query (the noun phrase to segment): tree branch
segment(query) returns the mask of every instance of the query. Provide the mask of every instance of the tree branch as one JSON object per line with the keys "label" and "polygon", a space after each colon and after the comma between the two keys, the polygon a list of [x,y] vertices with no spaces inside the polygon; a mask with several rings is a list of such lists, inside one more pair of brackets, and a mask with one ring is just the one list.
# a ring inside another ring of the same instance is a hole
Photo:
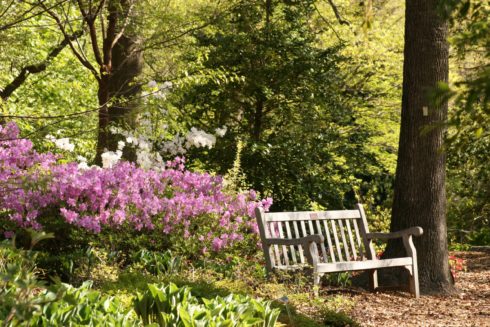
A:
{"label": "tree branch", "polygon": [[334,3],[333,0],[327,0],[335,15],[339,23],[343,25],[350,25],[350,23],[346,20],[343,19],[340,14],[337,7]]}
{"label": "tree branch", "polygon": [[47,8],[41,0],[39,0],[40,5],[41,5],[46,12],[54,19],[63,35],[68,40],[68,44],[70,48],[76,57],[80,62],[81,64],[90,70],[98,82],[100,80],[100,76],[99,76],[98,72],[93,65],[78,52],[75,48],[75,47],[69,38],[69,36],[67,33],[61,20],[51,9]]}
{"label": "tree branch", "polygon": [[127,9],[126,15],[124,19],[123,25],[118,33],[114,38],[111,45],[110,50],[112,51],[113,48],[118,41],[122,36],[129,22],[129,18],[133,7],[134,7],[134,2],[132,2],[129,6],[128,11]]}
{"label": "tree branch", "polygon": [[79,9],[82,14],[84,21],[86,22],[89,29],[89,32],[91,40],[92,47],[96,61],[101,67],[103,64],[103,62],[100,50],[97,42],[97,34],[96,30],[95,21],[98,15],[90,13],[89,15],[85,10],[84,10],[82,1],[81,0],[77,0],[78,5]]}
{"label": "tree branch", "polygon": [[64,38],[62,42],[61,42],[49,52],[47,56],[43,61],[36,64],[26,66],[22,68],[20,72],[0,93],[0,97],[5,101],[10,97],[12,93],[22,85],[30,74],[33,74],[42,72],[46,69],[49,64],[51,60],[58,56],[61,51],[67,46],[70,41],[81,36],[83,33],[83,31],[78,31],[73,34]]}
{"label": "tree branch", "polygon": [[32,14],[32,15],[25,17],[25,15],[31,12],[39,6],[40,5],[33,5],[32,7],[25,11],[20,15],[21,17],[14,21],[1,26],[0,27],[0,31],[6,30],[22,22],[38,16],[46,12],[45,8],[50,9],[54,8],[59,5],[64,3],[65,2],[70,1],[68,0],[60,0],[62,1],[56,3],[53,5],[49,7],[44,6],[43,1],[39,1],[42,8],[44,9],[40,11]]}

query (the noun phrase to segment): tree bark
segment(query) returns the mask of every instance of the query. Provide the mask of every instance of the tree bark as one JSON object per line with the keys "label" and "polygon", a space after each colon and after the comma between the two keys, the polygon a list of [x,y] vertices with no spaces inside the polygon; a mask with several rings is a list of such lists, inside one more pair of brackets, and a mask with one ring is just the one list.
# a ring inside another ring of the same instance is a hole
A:
{"label": "tree bark", "polygon": [[[141,90],[141,85],[137,81],[137,77],[141,74],[143,67],[143,61],[142,52],[137,50],[139,40],[137,36],[131,36],[123,35],[119,40],[112,50],[112,70],[106,75],[102,74],[102,78],[99,82],[99,123],[97,149],[96,160],[96,164],[101,164],[101,154],[106,150],[113,151],[117,151],[117,142],[122,139],[108,130],[109,126],[118,126],[124,128],[135,128],[136,124],[136,116],[140,101],[137,97]],[[126,160],[135,161],[135,153],[127,148],[123,152],[123,156]]]}
{"label": "tree bark", "polygon": [[[444,294],[453,292],[454,288],[450,276],[448,261],[447,227],[446,222],[445,164],[446,158],[443,148],[445,130],[443,126],[447,119],[447,102],[436,104],[428,94],[436,87],[438,82],[448,82],[448,61],[447,24],[439,15],[437,9],[437,0],[406,0],[405,37],[401,125],[394,194],[394,201],[390,231],[396,231],[413,226],[421,226],[424,230],[424,235],[415,240],[418,255],[419,273],[421,292],[427,294]],[[404,252],[402,242],[394,241],[389,243],[384,257],[392,257]]]}

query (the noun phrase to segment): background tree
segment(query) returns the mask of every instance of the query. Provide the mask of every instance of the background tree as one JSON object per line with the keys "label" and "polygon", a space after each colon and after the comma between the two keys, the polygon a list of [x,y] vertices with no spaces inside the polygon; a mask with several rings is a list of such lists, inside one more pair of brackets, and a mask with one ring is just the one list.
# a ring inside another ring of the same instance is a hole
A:
{"label": "background tree", "polygon": [[479,244],[490,244],[490,173],[487,167],[488,158],[490,158],[490,133],[487,126],[490,122],[490,26],[487,22],[490,15],[490,1],[460,1],[446,0],[441,2],[443,12],[450,21],[452,36],[451,41],[455,50],[453,70],[459,73],[452,73],[453,79],[449,85],[441,85],[439,91],[443,97],[451,99],[453,104],[449,119],[448,152],[448,193],[449,197],[448,218],[450,233],[453,242]]}
{"label": "background tree", "polygon": [[[137,47],[140,41],[133,25],[136,0],[102,0],[94,2],[78,0],[75,9],[82,19],[83,29],[87,29],[90,38],[91,54],[95,64],[88,58],[83,47],[78,43],[70,41],[68,43],[73,53],[80,63],[90,71],[98,84],[98,133],[96,151],[96,163],[101,163],[101,154],[108,150],[113,151],[117,150],[117,140],[109,130],[109,126],[125,124],[134,128],[134,110],[138,107],[134,97],[140,92],[140,86],[135,80],[140,75],[143,67],[142,54]],[[52,7],[44,1],[38,1],[39,5],[50,15],[65,38],[69,36],[73,28],[68,13],[73,10],[72,3],[62,3]]]}
{"label": "background tree", "polygon": [[240,78],[218,83],[213,80],[184,89],[182,100],[177,106],[184,107],[186,115],[190,115],[192,123],[208,130],[224,126],[228,128],[226,136],[207,157],[195,153],[207,168],[223,173],[232,165],[237,138],[244,142],[242,157],[242,169],[251,187],[274,198],[275,210],[311,208],[313,203],[336,208],[351,205],[355,200],[352,185],[359,185],[384,171],[375,168],[375,159],[363,146],[363,142],[369,135],[368,131],[356,122],[359,117],[353,110],[347,82],[339,67],[346,59],[339,54],[340,45],[320,44],[317,34],[324,28],[315,15],[314,1],[287,3],[280,1],[247,1],[238,2],[229,15],[225,16],[207,29],[196,34],[197,44],[202,48],[193,56],[187,55],[187,60],[194,63],[201,57],[203,69],[219,70]]}

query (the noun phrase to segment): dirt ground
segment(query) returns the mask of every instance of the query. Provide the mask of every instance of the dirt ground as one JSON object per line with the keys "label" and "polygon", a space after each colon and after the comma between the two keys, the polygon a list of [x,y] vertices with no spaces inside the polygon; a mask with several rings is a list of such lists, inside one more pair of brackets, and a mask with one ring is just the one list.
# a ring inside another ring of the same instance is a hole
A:
{"label": "dirt ground", "polygon": [[397,292],[390,292],[374,293],[362,292],[352,296],[357,304],[350,314],[364,326],[467,326],[490,327],[490,251],[482,252],[456,252],[450,253],[466,261],[467,270],[456,273],[456,286],[461,293],[450,297],[423,296],[419,299],[411,298],[407,293]]}

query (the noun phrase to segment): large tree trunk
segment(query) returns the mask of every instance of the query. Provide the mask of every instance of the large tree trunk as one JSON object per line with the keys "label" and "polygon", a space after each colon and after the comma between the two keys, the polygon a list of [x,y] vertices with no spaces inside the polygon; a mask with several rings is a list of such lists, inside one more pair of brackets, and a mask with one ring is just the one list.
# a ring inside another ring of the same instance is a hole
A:
{"label": "large tree trunk", "polygon": [[[412,226],[422,226],[425,235],[415,240],[418,256],[420,286],[422,293],[449,293],[454,290],[448,264],[447,228],[446,223],[445,159],[443,147],[445,129],[443,125],[447,118],[447,102],[435,106],[428,93],[435,88],[438,82],[448,82],[448,60],[447,25],[439,16],[437,10],[437,0],[406,0],[405,38],[401,126],[391,228],[391,232]],[[385,254],[387,258],[404,252],[401,242],[395,241],[389,243]]]}
{"label": "large tree trunk", "polygon": [[[101,155],[105,150],[113,151],[117,151],[117,143],[121,138],[113,134],[107,129],[111,126],[118,126],[124,129],[135,129],[136,117],[140,101],[138,96],[141,90],[140,84],[136,79],[142,73],[143,63],[142,52],[138,51],[139,39],[135,36],[130,36],[123,35],[114,47],[112,51],[112,70],[108,76],[102,75],[102,79],[99,83],[99,125],[96,160],[97,165],[101,163]],[[127,160],[134,161],[136,156],[127,146],[122,156]]]}

